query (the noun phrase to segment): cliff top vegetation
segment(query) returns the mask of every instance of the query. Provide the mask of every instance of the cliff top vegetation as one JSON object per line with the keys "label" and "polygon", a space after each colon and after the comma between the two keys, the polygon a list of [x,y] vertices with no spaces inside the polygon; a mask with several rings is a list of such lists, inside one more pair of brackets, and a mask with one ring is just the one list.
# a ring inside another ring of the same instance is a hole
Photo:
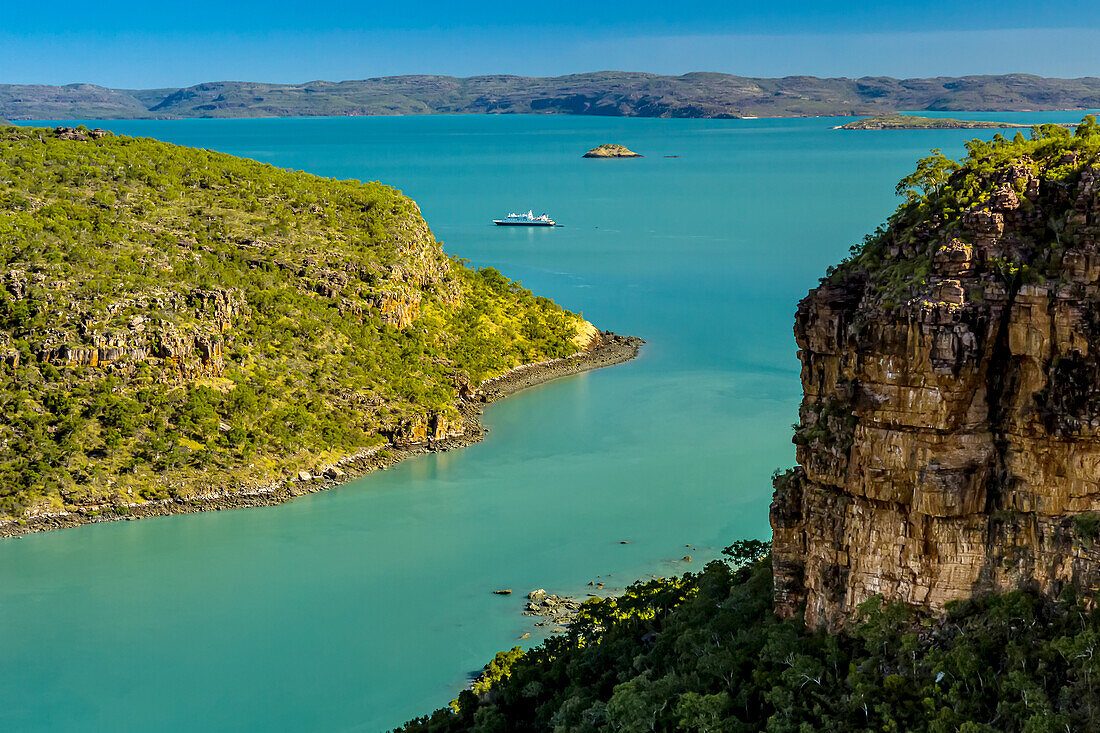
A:
{"label": "cliff top vegetation", "polygon": [[[967,155],[958,161],[947,158],[938,150],[918,162],[917,168],[898,183],[897,193],[905,199],[885,224],[851,249],[851,256],[829,272],[826,282],[839,283],[850,277],[866,277],[878,293],[879,303],[894,308],[927,290],[934,258],[949,256],[950,246],[967,247],[988,227],[996,227],[998,207],[1015,206],[1044,213],[1025,230],[1014,231],[1010,250],[994,253],[989,262],[983,262],[1006,286],[1013,287],[1058,269],[1062,253],[1075,242],[1086,225],[1070,214],[1080,193],[1092,191],[1090,182],[1100,169],[1100,125],[1091,114],[1072,130],[1059,124],[1046,124],[1034,127],[1028,136],[1019,130],[1011,139],[997,133],[990,142],[975,139],[966,143]],[[1055,185],[1039,186],[1041,180]]]}

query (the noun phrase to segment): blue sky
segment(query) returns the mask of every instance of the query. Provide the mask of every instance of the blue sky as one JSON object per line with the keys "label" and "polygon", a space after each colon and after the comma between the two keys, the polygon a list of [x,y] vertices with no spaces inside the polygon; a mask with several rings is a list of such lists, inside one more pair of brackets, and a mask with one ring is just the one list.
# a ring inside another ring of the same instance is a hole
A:
{"label": "blue sky", "polygon": [[49,3],[5,2],[0,18],[0,83],[95,83],[117,87],[182,86],[210,80],[238,79],[297,82],[323,78],[335,80],[408,73],[554,75],[601,69],[623,69],[670,73],[707,70],[754,76],[812,75],[825,76],[924,76],[1022,72],[1053,76],[1100,76],[1100,3],[1071,0],[1057,4],[1014,0],[880,2],[677,2],[647,0],[526,4],[492,1],[469,3],[407,0],[395,2],[284,2],[280,0],[78,3],[61,0]]}

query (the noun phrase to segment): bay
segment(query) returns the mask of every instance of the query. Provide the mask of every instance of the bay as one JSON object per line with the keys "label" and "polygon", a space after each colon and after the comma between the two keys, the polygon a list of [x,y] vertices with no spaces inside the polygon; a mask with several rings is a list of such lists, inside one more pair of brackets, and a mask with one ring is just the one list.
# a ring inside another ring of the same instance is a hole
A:
{"label": "bay", "polygon": [[[227,152],[321,175],[388,182],[413,197],[449,252],[499,270],[606,328],[648,340],[638,361],[538,387],[487,408],[488,440],[464,450],[421,457],[333,490],[275,507],[97,525],[0,542],[0,730],[163,730],[378,731],[447,703],[487,659],[535,628],[520,612],[528,589],[584,594],[589,580],[615,587],[636,578],[698,568],[736,538],[767,538],[771,471],[793,464],[790,430],[801,394],[791,326],[795,304],[825,271],[895,208],[894,184],[933,146],[958,156],[971,131],[834,132],[843,119],[747,120],[659,120],[573,117],[435,116],[419,117],[251,120],[85,121],[89,125]],[[494,228],[489,219],[527,208],[548,212],[564,226],[540,230]],[[1079,120],[1082,113],[953,113],[957,116],[1024,122]],[[603,142],[623,143],[647,157],[628,160],[585,160],[581,153]],[[503,586],[517,591],[510,598],[490,594]]]}

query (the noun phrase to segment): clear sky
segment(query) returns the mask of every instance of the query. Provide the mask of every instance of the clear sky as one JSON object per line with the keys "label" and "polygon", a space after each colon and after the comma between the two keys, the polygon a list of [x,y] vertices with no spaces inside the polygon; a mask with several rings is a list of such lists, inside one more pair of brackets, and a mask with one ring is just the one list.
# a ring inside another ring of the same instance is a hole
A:
{"label": "clear sky", "polygon": [[1020,0],[926,0],[922,2],[767,0],[752,2],[675,2],[671,0],[536,3],[411,0],[336,2],[229,0],[76,2],[0,0],[0,83],[93,83],[123,88],[181,86],[212,80],[300,81],[353,79],[387,75],[432,73],[464,76],[495,73],[546,76],[605,69],[635,70],[674,74],[703,70],[754,76],[814,75],[819,76],[925,76],[1023,72],[1051,76],[1100,76],[1100,1],[1067,0],[1058,3]]}

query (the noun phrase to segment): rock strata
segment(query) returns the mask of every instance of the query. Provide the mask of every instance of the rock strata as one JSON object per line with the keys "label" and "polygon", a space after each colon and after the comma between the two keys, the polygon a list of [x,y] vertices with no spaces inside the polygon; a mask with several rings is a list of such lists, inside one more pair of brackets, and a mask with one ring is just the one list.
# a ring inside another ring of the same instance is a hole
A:
{"label": "rock strata", "polygon": [[799,304],[795,325],[804,394],[795,439],[799,467],[776,477],[772,516],[776,606],[781,615],[791,617],[803,609],[810,626],[842,625],[872,595],[938,611],[949,602],[978,594],[1024,587],[1055,595],[1068,588],[1092,596],[1100,587],[1100,401],[1100,129],[1084,124],[1075,137],[1047,126],[1031,141],[974,143],[961,171],[932,158],[922,163],[923,187],[909,189],[910,200],[854,257],[835,270]]}

